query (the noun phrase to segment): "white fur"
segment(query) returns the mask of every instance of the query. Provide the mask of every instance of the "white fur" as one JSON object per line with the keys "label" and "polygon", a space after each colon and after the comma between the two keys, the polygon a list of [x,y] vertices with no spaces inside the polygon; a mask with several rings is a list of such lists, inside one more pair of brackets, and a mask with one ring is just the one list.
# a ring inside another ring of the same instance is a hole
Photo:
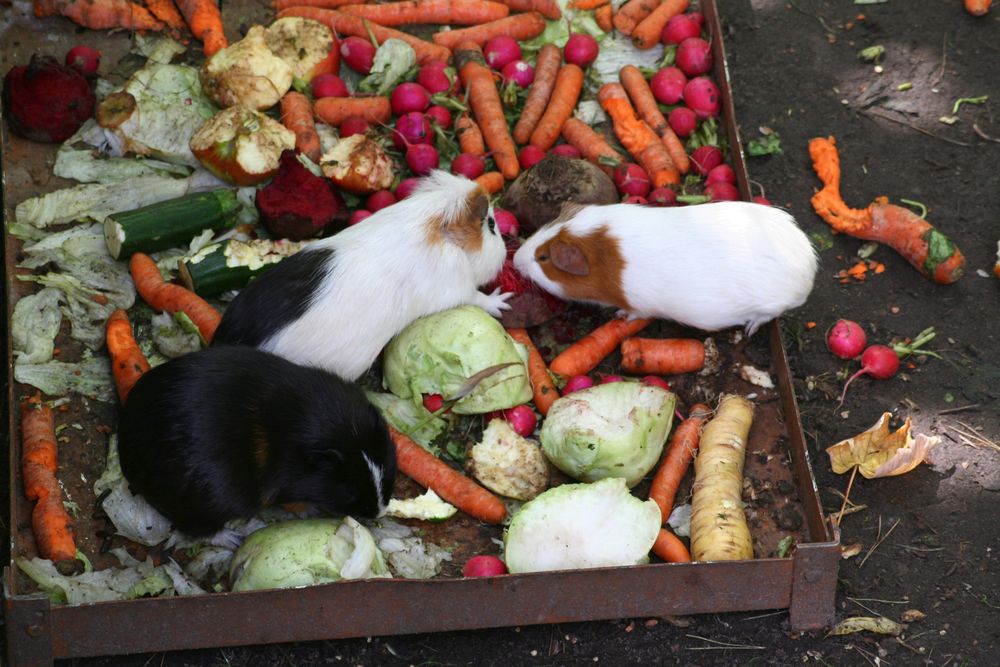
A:
{"label": "white fur", "polygon": [[[499,231],[490,232],[485,221],[482,226],[483,242],[480,252],[471,254],[451,243],[427,245],[426,222],[433,218],[453,219],[463,214],[468,196],[476,186],[473,181],[436,170],[407,198],[326,239],[313,242],[301,253],[328,247],[335,251],[324,282],[303,316],[271,337],[260,347],[297,363],[323,368],[351,381],[359,377],[367,370],[390,339],[414,319],[464,304],[478,305],[495,316],[510,306],[505,303],[510,294],[484,294],[476,288],[492,280],[501,268],[507,252]],[[492,220],[492,208],[486,218]]]}
{"label": "white fur", "polygon": [[535,250],[564,227],[580,238],[603,226],[618,242],[626,264],[623,274],[623,288],[632,316],[669,319],[700,329],[711,331],[742,325],[752,334],[760,325],[805,302],[812,288],[818,260],[810,242],[789,214],[777,208],[743,202],[720,202],[687,207],[662,208],[623,204],[584,207],[569,220],[545,226],[528,239],[514,255],[516,269],[556,296],[566,297],[562,285],[548,278],[535,260]]}

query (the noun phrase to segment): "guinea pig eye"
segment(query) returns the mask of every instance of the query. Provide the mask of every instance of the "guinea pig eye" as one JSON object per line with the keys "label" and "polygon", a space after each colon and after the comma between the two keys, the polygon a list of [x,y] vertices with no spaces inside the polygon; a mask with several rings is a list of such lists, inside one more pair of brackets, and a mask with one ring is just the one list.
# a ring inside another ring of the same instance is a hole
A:
{"label": "guinea pig eye", "polygon": [[543,253],[539,253],[536,257],[536,260],[540,262],[549,260],[549,256],[547,252],[541,252]]}
{"label": "guinea pig eye", "polygon": [[492,234],[496,234],[496,224],[495,219],[490,215],[487,219],[489,232]]}

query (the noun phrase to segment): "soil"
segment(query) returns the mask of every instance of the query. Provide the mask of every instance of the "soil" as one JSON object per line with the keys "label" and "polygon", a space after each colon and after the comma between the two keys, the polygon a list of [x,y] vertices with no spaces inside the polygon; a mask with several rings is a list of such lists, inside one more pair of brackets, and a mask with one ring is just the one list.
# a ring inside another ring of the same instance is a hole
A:
{"label": "soil", "polygon": [[[841,560],[836,617],[885,616],[896,621],[914,617],[899,638],[867,632],[838,636],[791,632],[787,611],[634,619],[73,660],[72,665],[507,665],[511,664],[848,665],[995,665],[1000,652],[1000,524],[993,519],[1000,496],[1000,343],[993,325],[1000,302],[1000,284],[992,274],[1000,228],[1000,192],[995,169],[1000,165],[1000,7],[984,18],[968,17],[958,0],[858,4],[840,0],[742,0],[720,3],[736,110],[744,143],[768,130],[779,133],[784,154],[748,158],[749,173],[771,201],[791,211],[820,248],[821,268],[809,302],[783,319],[802,420],[823,504],[830,513],[839,510],[848,476],[832,474],[825,448],[874,424],[883,412],[892,412],[895,424],[910,416],[914,431],[941,437],[931,463],[899,477],[855,480],[849,497],[864,509],[843,517],[842,543],[860,545],[858,554]],[[880,195],[924,203],[930,220],[965,252],[968,274],[950,287],[932,284],[887,247],[879,246],[871,257],[886,268],[862,281],[840,282],[836,274],[857,262],[862,241],[832,233],[810,208],[809,199],[817,184],[806,149],[810,137],[835,135],[843,164],[842,191],[848,203],[861,208]],[[938,334],[926,347],[941,356],[911,354],[896,377],[883,382],[859,377],[838,409],[839,388],[858,362],[840,362],[826,351],[823,332],[840,316],[862,323],[872,344],[910,337],[932,325]],[[858,57],[859,49],[883,44],[882,73]],[[953,113],[956,99],[989,96],[985,104],[967,103]],[[954,125],[940,119],[957,115]]]}

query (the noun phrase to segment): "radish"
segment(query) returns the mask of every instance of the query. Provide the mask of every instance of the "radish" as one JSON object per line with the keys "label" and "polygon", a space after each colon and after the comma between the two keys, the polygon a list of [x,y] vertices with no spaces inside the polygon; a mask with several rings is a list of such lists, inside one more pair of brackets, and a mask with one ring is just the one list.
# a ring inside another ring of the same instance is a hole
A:
{"label": "radish", "polygon": [[701,36],[701,27],[697,20],[690,14],[679,14],[672,17],[664,27],[661,34],[661,39],[662,43],[668,45],[681,43],[684,39]]}
{"label": "radish", "polygon": [[707,77],[697,77],[690,80],[684,87],[683,96],[686,105],[700,118],[713,117],[719,115],[721,103],[719,90],[713,81]]}
{"label": "radish", "polygon": [[862,375],[869,375],[875,379],[884,380],[893,377],[899,368],[900,362],[897,353],[890,347],[883,345],[872,345],[865,350],[861,357],[862,368],[852,375],[845,384],[838,405],[842,405],[849,385],[858,377]]}
{"label": "radish", "polygon": [[678,67],[665,67],[656,72],[651,78],[649,84],[654,96],[659,104],[672,105],[677,103],[682,99],[685,86],[688,81],[687,77]]}
{"label": "radish", "polygon": [[357,36],[348,36],[341,41],[340,46],[340,52],[344,63],[351,69],[361,74],[366,75],[370,73],[373,63],[376,50],[375,46],[369,41]]}
{"label": "radish", "polygon": [[675,61],[678,68],[690,77],[705,74],[712,70],[713,60],[710,43],[700,37],[689,37],[678,44]]}
{"label": "radish", "polygon": [[708,196],[711,201],[738,201],[740,197],[738,189],[734,184],[724,181],[718,181],[705,187],[704,194]]}
{"label": "radish", "polygon": [[526,405],[520,405],[503,411],[503,416],[515,432],[524,437],[530,436],[534,431],[537,425],[537,418],[533,410]]}
{"label": "radish", "polygon": [[363,116],[349,116],[343,121],[339,127],[339,134],[341,138],[346,138],[355,134],[363,134],[370,129],[370,124]]}
{"label": "radish", "polygon": [[721,150],[717,146],[706,145],[695,149],[690,155],[691,168],[699,175],[705,176],[714,168],[723,163],[723,155]]}
{"label": "radish", "polygon": [[446,107],[439,105],[433,105],[428,108],[425,113],[429,120],[438,126],[443,129],[448,129],[451,124],[451,113]]}
{"label": "radish", "polygon": [[580,67],[585,69],[591,65],[597,58],[599,51],[599,47],[595,38],[589,34],[581,33],[572,33],[564,46],[563,52],[564,60],[568,63],[576,64]]}
{"label": "radish", "polygon": [[519,154],[519,161],[522,169],[527,169],[534,165],[545,157],[546,152],[540,148],[531,144],[523,146]]}
{"label": "radish", "polygon": [[82,45],[77,45],[70,49],[65,56],[65,65],[73,68],[85,75],[92,75],[96,74],[100,64],[101,52],[88,46]]}
{"label": "radish", "polygon": [[420,85],[431,94],[446,92],[452,87],[454,79],[448,75],[448,66],[446,62],[439,60],[432,60],[424,64],[418,71],[416,81]]}
{"label": "radish", "polygon": [[503,69],[507,64],[522,58],[522,53],[520,45],[512,36],[500,35],[491,38],[487,41],[483,49],[483,54],[487,65],[493,69],[499,71]]}
{"label": "radish", "polygon": [[688,16],[690,16],[697,24],[700,28],[704,28],[704,14],[699,11],[688,12]]}
{"label": "radish", "polygon": [[669,391],[670,390],[670,386],[668,382],[659,376],[653,375],[648,375],[641,378],[641,383],[648,386],[654,386],[662,388]]}
{"label": "radish", "polygon": [[470,153],[461,153],[452,160],[451,169],[452,173],[463,176],[471,180],[473,180],[481,175],[485,172],[485,163],[482,156]]}
{"label": "radish", "polygon": [[681,106],[671,110],[668,116],[668,122],[672,130],[681,138],[686,138],[692,134],[697,128],[698,118],[695,112],[687,107]]}
{"label": "radish", "polygon": [[313,78],[310,84],[311,91],[314,98],[318,99],[326,97],[349,97],[350,93],[343,79],[336,74],[326,73],[317,76]]}
{"label": "radish", "polygon": [[420,84],[412,82],[405,82],[396,86],[390,94],[390,102],[393,115],[399,116],[405,113],[416,111],[422,112],[430,105],[430,95]]}
{"label": "radish", "polygon": [[613,180],[620,194],[628,196],[634,196],[645,197],[651,191],[651,181],[646,171],[640,165],[633,163],[622,163],[615,168],[613,172]]}
{"label": "radish", "polygon": [[675,206],[678,204],[676,191],[668,187],[661,187],[653,190],[648,194],[647,199],[649,204],[654,206],[667,207]]}
{"label": "radish", "polygon": [[433,413],[442,408],[444,404],[443,395],[435,393],[433,394],[424,394],[422,400],[425,409]]}
{"label": "radish", "polygon": [[716,166],[709,170],[705,179],[705,186],[718,182],[736,183],[736,176],[732,167],[724,163]]}
{"label": "radish", "polygon": [[506,209],[494,209],[494,218],[498,229],[502,235],[509,236],[515,238],[519,235],[519,223],[515,215]]}
{"label": "radish", "polygon": [[366,207],[370,212],[374,213],[397,202],[396,196],[390,190],[379,190],[369,196],[366,201]]}
{"label": "radish", "polygon": [[463,577],[482,577],[503,575],[507,573],[507,568],[504,562],[498,557],[489,555],[478,555],[471,558],[463,565],[462,571]]}
{"label": "radish", "polygon": [[397,201],[404,199],[412,194],[416,187],[420,185],[421,179],[417,177],[410,177],[400,181],[399,185],[396,187],[395,194]]}
{"label": "radish", "polygon": [[424,113],[413,111],[401,115],[397,120],[391,136],[393,144],[397,149],[402,150],[408,145],[419,144],[431,144],[433,139],[433,132],[428,119]]}
{"label": "radish", "polygon": [[865,348],[867,344],[866,334],[859,324],[853,321],[845,319],[838,319],[826,333],[826,343],[829,351],[839,358],[846,360],[856,358]]}
{"label": "radish", "polygon": [[623,203],[629,204],[644,205],[648,204],[648,200],[645,197],[636,195],[632,195],[627,197],[623,201]]}
{"label": "radish", "polygon": [[576,375],[569,378],[563,388],[563,395],[588,388],[594,386],[594,382],[588,375]]}
{"label": "radish", "polygon": [[439,166],[439,156],[438,152],[432,145],[424,143],[411,144],[407,147],[405,159],[407,164],[413,172],[424,177]]}
{"label": "radish", "polygon": [[553,147],[550,151],[551,154],[565,157],[573,159],[579,159],[583,156],[577,148],[570,144],[560,144]]}
{"label": "radish", "polygon": [[522,88],[528,87],[534,80],[534,68],[523,60],[519,59],[508,63],[501,69],[501,76],[505,82],[512,82]]}
{"label": "radish", "polygon": [[767,206],[772,206],[771,202],[764,196],[754,196],[751,200],[755,203]]}
{"label": "radish", "polygon": [[626,379],[620,375],[607,375],[600,378],[600,384],[606,384],[620,382],[622,382]]}
{"label": "radish", "polygon": [[353,211],[349,219],[348,224],[353,225],[357,224],[373,214],[372,212],[364,209],[358,209]]}

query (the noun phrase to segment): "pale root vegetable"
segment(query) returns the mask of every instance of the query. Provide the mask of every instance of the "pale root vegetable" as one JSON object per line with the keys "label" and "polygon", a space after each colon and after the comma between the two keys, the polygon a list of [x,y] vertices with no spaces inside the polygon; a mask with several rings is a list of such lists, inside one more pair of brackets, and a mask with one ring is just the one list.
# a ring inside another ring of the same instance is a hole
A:
{"label": "pale root vegetable", "polygon": [[723,394],[720,399],[715,416],[706,423],[702,432],[698,454],[694,464],[695,470],[690,528],[691,556],[696,561],[740,560],[753,558],[752,540],[742,505],[743,468],[748,437],[753,418],[754,405],[747,399],[739,395]]}

